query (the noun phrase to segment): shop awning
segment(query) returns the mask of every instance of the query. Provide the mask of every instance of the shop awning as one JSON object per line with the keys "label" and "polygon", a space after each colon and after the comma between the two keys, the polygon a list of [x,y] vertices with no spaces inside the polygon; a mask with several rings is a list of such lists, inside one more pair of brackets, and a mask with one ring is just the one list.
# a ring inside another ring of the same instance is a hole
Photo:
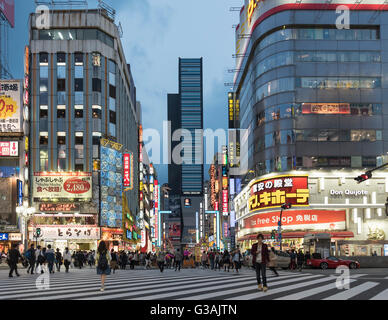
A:
{"label": "shop awning", "polygon": [[[324,232],[332,234],[331,235],[332,239],[339,238],[352,238],[354,237],[354,233],[350,231],[334,231],[330,232],[322,231],[306,231],[304,232],[283,232],[282,234],[282,238],[284,239],[297,238],[303,238],[307,234],[316,234]],[[257,234],[253,234],[251,235],[247,235],[238,239],[238,241],[255,240],[256,240]],[[271,235],[269,234],[263,234],[265,239],[270,239]]]}

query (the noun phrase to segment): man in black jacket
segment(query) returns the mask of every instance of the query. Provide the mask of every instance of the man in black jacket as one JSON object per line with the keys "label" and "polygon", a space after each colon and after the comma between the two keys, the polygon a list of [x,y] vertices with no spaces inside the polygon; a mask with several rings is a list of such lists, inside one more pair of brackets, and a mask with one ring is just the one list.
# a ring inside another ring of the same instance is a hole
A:
{"label": "man in black jacket", "polygon": [[34,245],[33,243],[28,251],[27,250],[26,256],[29,263],[29,266],[27,270],[27,272],[28,274],[31,269],[31,274],[34,274],[34,269],[36,261],[36,257]]}
{"label": "man in black jacket", "polygon": [[14,244],[12,249],[8,252],[8,261],[10,268],[9,277],[13,277],[13,271],[15,271],[15,272],[18,277],[20,276],[17,270],[17,264],[19,260],[21,257],[20,253],[18,249],[18,245]]}

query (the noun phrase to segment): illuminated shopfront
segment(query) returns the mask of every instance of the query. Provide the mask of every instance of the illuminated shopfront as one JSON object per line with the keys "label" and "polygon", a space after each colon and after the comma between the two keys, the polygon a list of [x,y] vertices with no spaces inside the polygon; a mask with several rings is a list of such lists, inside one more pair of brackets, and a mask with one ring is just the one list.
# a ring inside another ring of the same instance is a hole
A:
{"label": "illuminated shopfront", "polygon": [[[281,176],[271,175],[266,176],[259,180],[252,180],[234,200],[238,225],[237,242],[243,250],[248,250],[255,241],[258,233],[263,233],[267,242],[278,248],[280,244],[271,238],[271,230],[277,230],[280,217],[280,205],[292,201],[292,209],[283,211],[282,221],[283,250],[294,248],[303,248],[303,239],[306,234],[330,233],[331,237],[331,245],[332,253],[340,256],[365,255],[370,255],[376,251],[376,255],[385,255],[388,244],[388,219],[385,213],[386,192],[388,192],[388,172],[376,172],[372,179],[362,184],[357,184],[354,178],[361,172],[357,170],[349,171],[341,170],[333,171],[315,170],[306,172],[294,171]],[[287,180],[288,184],[285,189],[285,179],[292,179]]]}

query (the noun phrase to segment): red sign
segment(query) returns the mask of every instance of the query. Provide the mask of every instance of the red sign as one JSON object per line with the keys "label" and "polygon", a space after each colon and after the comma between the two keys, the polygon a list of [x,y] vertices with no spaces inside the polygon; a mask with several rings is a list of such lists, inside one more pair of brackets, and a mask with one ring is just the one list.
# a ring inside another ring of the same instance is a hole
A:
{"label": "red sign", "polygon": [[229,211],[228,204],[228,190],[223,190],[223,205],[222,203],[223,211],[223,215],[227,215]]}
{"label": "red sign", "polygon": [[124,172],[123,177],[124,182],[123,183],[124,187],[129,187],[129,188],[133,187],[133,154],[131,153],[127,153],[123,155],[123,168]]}
{"label": "red sign", "polygon": [[0,10],[4,15],[5,17],[9,22],[12,28],[15,26],[15,5],[14,0],[0,0]]}
{"label": "red sign", "polygon": [[219,211],[219,203],[216,201],[214,204],[214,209],[215,211]]}
{"label": "red sign", "polygon": [[7,142],[1,141],[0,144],[0,156],[5,157],[17,157],[18,155],[18,143],[17,141],[13,142]]}
{"label": "red sign", "polygon": [[256,211],[264,209],[279,207],[284,204],[288,203],[294,206],[309,206],[308,176],[296,176],[285,175],[281,176],[278,176],[271,178],[257,180],[252,184],[250,189],[249,210],[252,211]]}
{"label": "red sign", "polygon": [[169,228],[168,237],[171,238],[180,238],[181,234],[181,227],[180,223],[169,223]]}
{"label": "red sign", "polygon": [[224,222],[223,226],[224,234],[223,232],[224,238],[228,238],[229,232],[228,223],[226,222]]}
{"label": "red sign", "polygon": [[143,146],[141,142],[139,145],[139,162],[143,162],[143,155],[142,150],[143,152]]}
{"label": "red sign", "polygon": [[155,180],[154,183],[154,211],[155,219],[154,238],[158,239],[159,235],[159,227],[158,222],[159,216],[158,218],[159,210],[158,212],[159,207],[158,198],[159,197],[158,192],[158,180]]}
{"label": "red sign", "polygon": [[302,106],[302,113],[305,114],[351,114],[350,105],[349,103],[303,103]]}
{"label": "red sign", "polygon": [[69,193],[74,194],[82,194],[88,192],[91,188],[91,186],[89,182],[81,179],[79,178],[71,178],[73,179],[68,179],[64,184],[64,190]]}
{"label": "red sign", "polygon": [[[295,230],[302,229],[329,230],[338,230],[345,229],[346,214],[345,210],[340,211],[318,210],[299,210],[295,211],[283,211],[282,220],[282,227],[292,226],[295,228],[286,228]],[[258,214],[257,214],[244,220],[244,229],[259,229],[256,231],[260,231],[260,228],[277,228],[280,217],[280,211]],[[310,228],[307,228],[308,224]]]}

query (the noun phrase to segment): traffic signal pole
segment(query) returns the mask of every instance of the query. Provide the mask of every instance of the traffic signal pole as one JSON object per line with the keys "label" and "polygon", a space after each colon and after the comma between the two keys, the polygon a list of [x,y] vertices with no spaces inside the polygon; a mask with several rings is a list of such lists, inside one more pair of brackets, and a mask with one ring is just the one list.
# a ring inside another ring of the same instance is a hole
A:
{"label": "traffic signal pole", "polygon": [[282,251],[282,218],[283,208],[282,206],[280,214],[279,229],[279,233],[280,247],[280,251]]}

